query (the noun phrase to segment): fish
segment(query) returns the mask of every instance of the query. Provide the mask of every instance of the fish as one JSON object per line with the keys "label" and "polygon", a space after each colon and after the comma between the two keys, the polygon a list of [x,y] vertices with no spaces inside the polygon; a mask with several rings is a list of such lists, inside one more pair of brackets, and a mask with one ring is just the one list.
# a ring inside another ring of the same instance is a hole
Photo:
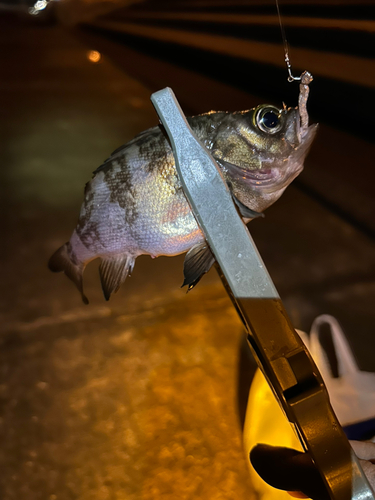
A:
{"label": "fish", "polygon": [[[89,303],[83,288],[83,272],[88,263],[97,258],[101,259],[99,270],[102,288],[106,300],[119,289],[133,269],[137,257],[141,255],[158,256],[173,256],[187,252],[183,265],[184,279],[183,286],[187,285],[189,290],[194,287],[213,264],[215,260],[185,196],[176,170],[174,156],[166,133],[161,124],[141,133],[128,143],[116,149],[105,162],[94,171],[92,179],[85,185],[84,198],[77,225],[69,241],[60,247],[51,257],[48,264],[50,271],[63,272],[76,284],[84,303]],[[230,190],[238,210],[245,223],[264,214],[264,210],[278,200],[287,187],[302,172],[304,161],[317,131],[317,125],[307,125],[305,102],[298,107],[292,108],[263,104],[249,110],[234,112],[213,111],[188,118],[188,123],[197,137],[208,150],[217,163]]]}

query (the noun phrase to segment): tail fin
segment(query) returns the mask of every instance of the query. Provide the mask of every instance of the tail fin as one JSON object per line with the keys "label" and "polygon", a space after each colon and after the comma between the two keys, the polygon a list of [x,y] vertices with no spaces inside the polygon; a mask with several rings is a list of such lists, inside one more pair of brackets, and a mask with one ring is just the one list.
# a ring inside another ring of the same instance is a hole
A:
{"label": "tail fin", "polygon": [[68,242],[61,247],[53,254],[49,260],[48,265],[49,269],[53,272],[64,272],[68,278],[72,280],[77,287],[81,294],[83,302],[87,305],[89,302],[83,291],[83,276],[84,264],[80,262],[73,261],[69,253],[70,242]]}

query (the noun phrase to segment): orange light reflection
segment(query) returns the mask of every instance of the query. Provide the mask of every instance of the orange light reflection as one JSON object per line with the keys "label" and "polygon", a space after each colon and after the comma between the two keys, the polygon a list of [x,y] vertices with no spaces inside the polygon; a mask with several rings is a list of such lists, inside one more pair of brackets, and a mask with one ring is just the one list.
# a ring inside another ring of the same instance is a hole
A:
{"label": "orange light reflection", "polygon": [[90,61],[94,63],[98,63],[101,59],[101,55],[100,52],[94,50],[87,52],[87,57]]}

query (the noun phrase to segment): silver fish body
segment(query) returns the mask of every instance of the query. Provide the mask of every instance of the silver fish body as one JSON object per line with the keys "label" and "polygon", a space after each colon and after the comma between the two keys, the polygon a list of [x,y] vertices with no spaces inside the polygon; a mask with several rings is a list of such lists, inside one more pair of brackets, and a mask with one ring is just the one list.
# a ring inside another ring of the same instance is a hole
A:
{"label": "silver fish body", "polygon": [[[69,242],[62,246],[50,259],[49,266],[52,271],[64,271],[75,283],[82,294],[83,300],[88,302],[83,293],[82,274],[87,263],[96,258],[101,258],[100,274],[104,293],[107,300],[119,287],[133,268],[136,257],[142,254],[172,256],[188,251],[184,266],[185,282],[190,287],[194,286],[213,263],[213,257],[198,226],[183,192],[176,170],[173,154],[163,129],[159,126],[148,130],[114,152],[94,173],[92,180],[86,184],[84,200],[77,226]],[[302,170],[304,160],[315,134],[316,125],[301,129],[298,109],[279,110],[269,104],[247,111],[234,113],[214,112],[189,118],[190,125],[200,140],[211,153],[221,168],[244,220],[248,221],[276,201],[288,185]]]}

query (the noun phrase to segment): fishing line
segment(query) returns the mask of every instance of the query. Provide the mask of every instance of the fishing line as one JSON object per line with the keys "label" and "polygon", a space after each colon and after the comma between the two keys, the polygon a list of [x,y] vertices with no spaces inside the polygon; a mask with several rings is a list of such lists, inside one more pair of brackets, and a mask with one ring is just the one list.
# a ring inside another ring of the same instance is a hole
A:
{"label": "fishing line", "polygon": [[288,81],[291,82],[296,81],[300,81],[302,77],[294,77],[292,73],[291,62],[290,64],[289,53],[289,48],[285,32],[284,26],[282,22],[281,15],[279,7],[279,2],[280,1],[276,0],[276,5],[278,16],[279,23],[284,47],[285,61],[287,66],[288,76]]}
{"label": "fishing line", "polygon": [[284,47],[285,61],[287,66],[288,74],[288,82],[299,81],[300,83],[300,90],[298,103],[298,107],[300,115],[300,123],[302,131],[307,131],[309,119],[306,106],[309,93],[309,85],[313,79],[313,76],[307,71],[303,72],[300,77],[294,77],[292,73],[291,63],[289,57],[289,49],[284,27],[282,21],[279,6],[279,2],[280,1],[276,0],[276,6],[278,14],[279,23]]}

